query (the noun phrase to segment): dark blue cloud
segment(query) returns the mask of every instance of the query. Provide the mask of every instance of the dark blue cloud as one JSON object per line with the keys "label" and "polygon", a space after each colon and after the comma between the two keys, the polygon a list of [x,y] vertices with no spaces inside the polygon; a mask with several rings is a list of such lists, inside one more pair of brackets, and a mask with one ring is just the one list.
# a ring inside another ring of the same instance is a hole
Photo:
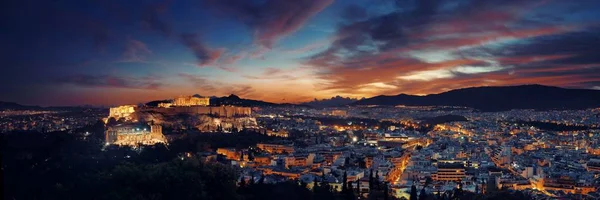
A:
{"label": "dark blue cloud", "polygon": [[57,84],[68,84],[83,87],[115,88],[142,89],[147,89],[154,90],[159,88],[164,85],[160,82],[160,77],[150,76],[138,78],[134,77],[123,76],[107,75],[99,75],[80,74],[74,75],[61,77],[54,80]]}

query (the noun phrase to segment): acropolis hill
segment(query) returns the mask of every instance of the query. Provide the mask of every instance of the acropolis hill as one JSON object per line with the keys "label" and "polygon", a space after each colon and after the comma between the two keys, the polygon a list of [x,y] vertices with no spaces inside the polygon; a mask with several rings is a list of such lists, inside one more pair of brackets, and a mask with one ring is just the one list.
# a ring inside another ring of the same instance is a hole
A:
{"label": "acropolis hill", "polygon": [[252,111],[250,107],[227,106],[211,106],[209,97],[182,96],[173,99],[168,102],[160,103],[156,106],[146,106],[126,105],[110,108],[110,113],[106,120],[108,122],[112,119],[122,122],[149,122],[176,129],[187,129],[191,127],[196,128],[201,131],[213,131],[219,128],[226,130],[237,128],[243,128],[256,127],[256,120],[251,117]]}

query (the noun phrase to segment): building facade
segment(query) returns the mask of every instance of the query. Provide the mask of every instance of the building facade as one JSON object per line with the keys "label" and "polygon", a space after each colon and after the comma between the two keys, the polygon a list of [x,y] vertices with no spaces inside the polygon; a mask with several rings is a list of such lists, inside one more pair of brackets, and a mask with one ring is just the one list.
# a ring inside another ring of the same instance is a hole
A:
{"label": "building facade", "polygon": [[123,118],[126,120],[130,120],[131,119],[131,115],[134,113],[137,106],[133,105],[122,105],[124,106],[113,107],[109,109],[109,118],[112,117],[118,120],[118,119]]}
{"label": "building facade", "polygon": [[162,126],[158,125],[151,125],[150,131],[145,128],[139,128],[131,126],[120,126],[108,127],[105,133],[105,140],[107,145],[132,146],[136,146],[141,144],[146,145],[151,145],[159,143],[167,143],[166,139],[162,133]]}
{"label": "building facade", "polygon": [[435,181],[462,181],[462,180],[466,175],[464,165],[456,163],[440,163],[439,165],[438,163],[438,168],[436,173],[432,174],[432,179]]}
{"label": "building facade", "polygon": [[294,147],[290,145],[274,144],[259,143],[258,145],[257,143],[257,148],[266,151],[270,153],[293,153],[294,151]]}
{"label": "building facade", "polygon": [[182,96],[175,98],[172,105],[175,106],[206,106],[210,105],[210,98],[206,97],[202,97],[186,96]]}

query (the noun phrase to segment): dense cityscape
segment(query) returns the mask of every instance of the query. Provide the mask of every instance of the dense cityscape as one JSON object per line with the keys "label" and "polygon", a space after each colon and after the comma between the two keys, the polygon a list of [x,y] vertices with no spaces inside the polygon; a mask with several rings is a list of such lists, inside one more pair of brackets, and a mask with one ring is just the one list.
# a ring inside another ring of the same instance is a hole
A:
{"label": "dense cityscape", "polygon": [[[347,199],[411,199],[417,197],[427,199],[466,199],[487,198],[494,195],[513,195],[515,199],[550,199],[554,198],[593,199],[600,197],[598,178],[600,174],[600,116],[600,107],[581,110],[513,110],[494,112],[482,112],[471,108],[450,106],[345,106],[318,108],[302,105],[251,107],[228,105],[212,106],[208,97],[186,96],[174,98],[171,102],[119,106],[108,109],[98,108],[64,108],[60,111],[28,110],[3,110],[2,129],[7,139],[24,135],[68,133],[84,140],[95,136],[102,151],[121,151],[128,148],[136,155],[126,155],[125,160],[149,152],[154,157],[156,146],[163,146],[173,152],[174,159],[200,159],[204,162],[215,163],[235,171],[234,183],[238,189],[255,184],[283,184],[293,182],[297,186],[317,194],[323,188],[336,198]],[[244,135],[257,138],[249,143],[239,141],[228,144],[192,139],[198,137],[212,137],[216,135],[235,138]],[[182,151],[181,141],[192,140],[193,150]]]}
{"label": "dense cityscape", "polygon": [[600,11],[600,0],[128,0],[124,1],[104,0],[3,0],[0,9],[0,176],[2,180],[2,200],[58,199],[125,200],[532,200],[600,200]]}

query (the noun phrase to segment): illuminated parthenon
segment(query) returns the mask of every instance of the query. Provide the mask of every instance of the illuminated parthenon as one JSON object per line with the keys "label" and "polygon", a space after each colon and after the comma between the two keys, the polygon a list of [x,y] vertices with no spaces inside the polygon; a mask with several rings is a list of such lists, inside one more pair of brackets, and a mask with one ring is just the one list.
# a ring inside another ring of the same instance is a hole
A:
{"label": "illuminated parthenon", "polygon": [[171,102],[167,103],[159,103],[158,106],[159,107],[167,108],[171,107],[175,107],[196,106],[209,106],[210,104],[210,99],[209,97],[205,97],[185,96],[181,96],[176,98]]}
{"label": "illuminated parthenon", "polygon": [[[149,122],[169,127],[193,127],[205,131],[213,131],[222,128],[228,128],[252,127],[256,126],[256,121],[252,116],[252,108],[248,107],[232,106],[209,106],[209,98],[203,97],[178,97],[173,100],[155,105],[150,104],[141,106],[127,105],[110,108],[110,113],[108,117],[104,119],[107,126],[113,126],[117,123],[126,123]],[[132,141],[136,142],[156,139],[144,134],[123,134],[122,138],[127,139],[124,141]],[[115,142],[114,130],[112,134],[107,133],[107,141],[111,144]],[[190,121],[182,121],[180,116],[188,116],[194,119]],[[124,133],[129,130],[119,130]]]}
{"label": "illuminated parthenon", "polygon": [[180,113],[212,115],[218,117],[226,117],[247,116],[251,116],[251,108],[247,107],[229,106],[210,106],[210,99],[207,97],[181,96],[176,98],[170,103],[159,103],[157,107],[147,107],[149,106],[140,107],[133,105],[126,105],[110,108],[110,115],[105,119],[106,123],[110,117],[117,119],[123,118],[127,121],[134,121],[135,113],[142,112],[158,112],[169,115],[172,115]]}
{"label": "illuminated parthenon", "polygon": [[112,117],[116,119],[125,118],[123,119],[129,120],[131,119],[131,115],[134,113],[137,106],[133,105],[125,105],[121,106],[115,107],[110,108],[109,117]]}

